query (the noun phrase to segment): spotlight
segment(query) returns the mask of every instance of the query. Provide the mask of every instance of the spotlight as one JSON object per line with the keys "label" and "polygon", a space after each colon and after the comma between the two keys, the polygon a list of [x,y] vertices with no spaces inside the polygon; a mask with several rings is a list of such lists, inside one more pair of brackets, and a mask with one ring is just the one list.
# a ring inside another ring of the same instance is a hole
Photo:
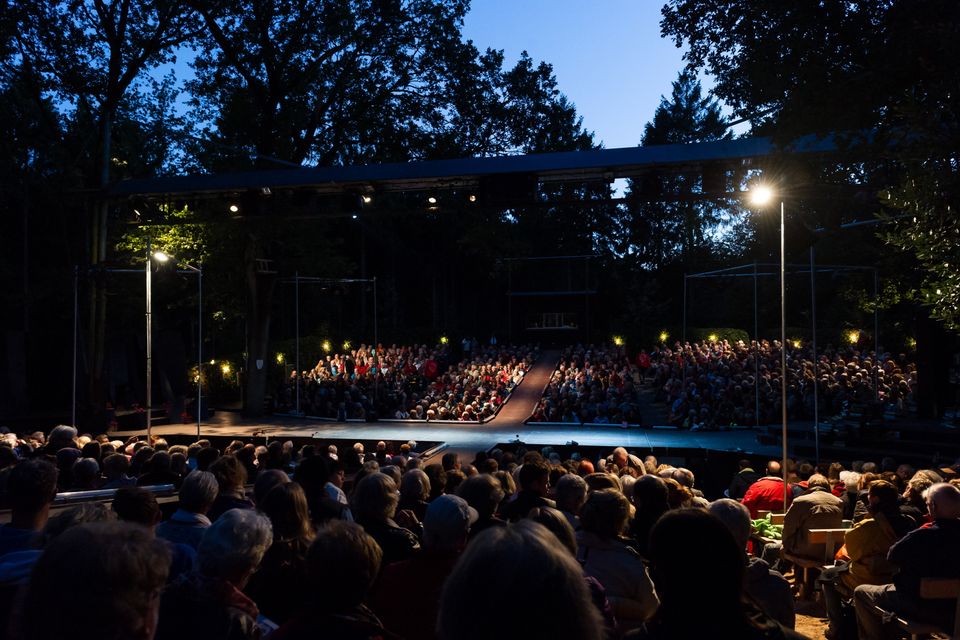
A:
{"label": "spotlight", "polygon": [[229,210],[231,213],[235,213],[239,212],[239,206],[235,204],[230,204],[229,206]]}
{"label": "spotlight", "polygon": [[352,213],[351,218],[355,220],[358,219],[358,215],[357,214],[353,214]]}
{"label": "spotlight", "polygon": [[231,368],[230,364],[225,362],[221,366],[222,375],[227,376],[231,373]]}
{"label": "spotlight", "polygon": [[625,341],[623,337],[618,335],[614,335],[616,336],[613,336],[613,341],[614,345],[619,347],[624,345]]}
{"label": "spotlight", "polygon": [[277,364],[281,364],[282,365],[284,363],[285,357],[283,353],[279,351],[276,355],[276,360]]}
{"label": "spotlight", "polygon": [[436,197],[434,196],[430,196],[426,199],[430,205],[436,205],[438,201]]}
{"label": "spotlight", "polygon": [[662,343],[666,343],[669,338],[670,337],[668,332],[666,331],[661,331],[659,335],[659,341]]}
{"label": "spotlight", "polygon": [[361,198],[362,203],[368,205],[372,203],[374,198],[370,195],[362,195]]}
{"label": "spotlight", "polygon": [[352,346],[351,341],[347,340],[343,342],[342,347],[344,351],[349,351]]}
{"label": "spotlight", "polygon": [[751,203],[758,206],[762,206],[767,204],[774,198],[774,192],[769,186],[760,184],[749,191],[749,196]]}
{"label": "spotlight", "polygon": [[157,251],[153,253],[153,257],[157,262],[162,263],[166,263],[169,259],[168,255],[161,251]]}
{"label": "spotlight", "polygon": [[440,339],[440,343],[444,345],[446,345],[449,343],[449,339],[445,336],[441,336]]}
{"label": "spotlight", "polygon": [[717,342],[718,338],[717,334],[710,334],[708,337],[708,341],[711,342]]}
{"label": "spotlight", "polygon": [[322,348],[324,352],[328,353],[331,351],[332,347],[331,342],[328,340],[324,340],[321,345],[321,349]]}
{"label": "spotlight", "polygon": [[472,203],[477,201],[477,196],[474,194],[470,194],[468,197],[468,201]]}
{"label": "spotlight", "polygon": [[848,341],[852,346],[858,343],[860,339],[860,331],[853,329],[846,332],[846,337]]}

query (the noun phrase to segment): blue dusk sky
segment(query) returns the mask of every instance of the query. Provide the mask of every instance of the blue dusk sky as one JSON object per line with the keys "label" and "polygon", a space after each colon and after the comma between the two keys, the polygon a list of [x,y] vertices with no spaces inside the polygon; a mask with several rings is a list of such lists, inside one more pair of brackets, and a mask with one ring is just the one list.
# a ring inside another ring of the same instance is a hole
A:
{"label": "blue dusk sky", "polygon": [[[645,123],[651,120],[662,95],[670,96],[672,82],[683,67],[682,50],[660,36],[661,2],[656,0],[473,0],[463,31],[464,37],[473,41],[481,51],[487,48],[504,49],[506,66],[512,66],[525,49],[534,60],[552,64],[560,89],[576,106],[586,129],[594,132],[596,141],[608,148],[635,146],[640,143]],[[704,90],[710,86],[709,79],[703,79]]]}

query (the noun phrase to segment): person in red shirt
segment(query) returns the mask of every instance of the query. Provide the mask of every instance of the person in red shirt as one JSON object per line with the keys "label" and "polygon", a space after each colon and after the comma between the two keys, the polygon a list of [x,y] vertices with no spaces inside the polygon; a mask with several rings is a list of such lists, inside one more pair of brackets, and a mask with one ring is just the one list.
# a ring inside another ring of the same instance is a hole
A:
{"label": "person in red shirt", "polygon": [[[758,511],[785,512],[783,483],[781,471],[781,463],[772,460],[767,463],[767,475],[757,480],[748,488],[741,501],[750,511],[751,519],[758,519]],[[789,496],[792,497],[792,490]]]}

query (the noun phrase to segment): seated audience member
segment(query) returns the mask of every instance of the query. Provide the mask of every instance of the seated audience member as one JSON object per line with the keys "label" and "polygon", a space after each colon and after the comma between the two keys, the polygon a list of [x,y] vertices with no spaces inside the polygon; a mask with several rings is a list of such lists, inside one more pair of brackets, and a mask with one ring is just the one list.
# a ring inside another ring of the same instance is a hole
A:
{"label": "seated audience member", "polygon": [[[758,512],[762,510],[774,512],[784,512],[784,488],[780,462],[770,460],[767,464],[766,475],[756,481],[748,487],[741,501],[750,510],[751,518],[756,520],[759,516]],[[788,492],[788,499],[793,496]]]}
{"label": "seated audience member", "polygon": [[382,564],[385,566],[398,561],[409,559],[420,551],[420,544],[416,535],[408,529],[400,526],[394,521],[399,499],[395,484],[392,479],[382,473],[372,473],[362,479],[355,489],[352,496],[352,510],[357,522],[375,539],[382,550]]}
{"label": "seated audience member", "polygon": [[634,517],[630,525],[629,535],[633,538],[633,546],[642,556],[646,557],[650,531],[658,519],[670,509],[669,500],[669,490],[664,480],[653,474],[647,474],[637,479],[634,485],[631,499],[635,510]]}
{"label": "seated audience member", "polygon": [[758,557],[746,555],[746,548],[752,525],[747,507],[734,500],[725,498],[713,502],[707,507],[707,511],[722,521],[734,537],[746,560],[746,572],[744,586],[744,596],[768,616],[788,628],[793,629],[795,625],[795,612],[793,596],[789,582],[779,572],[772,570],[767,562]]}
{"label": "seated audience member", "polygon": [[231,509],[218,518],[206,531],[201,541],[198,556],[198,569],[181,577],[163,591],[156,640],[210,640],[215,637],[230,640],[260,639],[261,631],[257,623],[258,607],[242,591],[272,542],[272,527],[267,517],[248,509]]}
{"label": "seated audience member", "polygon": [[48,519],[51,504],[56,496],[58,472],[54,464],[40,458],[22,461],[12,468],[7,483],[7,500],[11,510],[10,523],[0,526],[0,558],[8,553],[30,549],[37,545],[39,532],[43,529]]}
{"label": "seated audience member", "polygon": [[812,544],[808,542],[809,530],[814,529],[838,528],[842,526],[843,501],[832,494],[830,484],[826,477],[816,474],[808,479],[806,491],[793,499],[784,517],[782,543],[784,552],[804,558],[819,559],[824,557],[824,544]]}
{"label": "seated audience member", "polygon": [[761,477],[752,467],[750,461],[743,459],[738,462],[738,472],[733,478],[726,492],[727,497],[736,500],[741,500],[749,487]]}
{"label": "seated audience member", "polygon": [[501,507],[501,516],[511,522],[515,522],[525,517],[530,510],[535,507],[545,506],[556,507],[555,503],[547,498],[549,483],[549,467],[541,458],[526,461],[520,468],[517,480],[521,488],[515,498]]}
{"label": "seated audience member", "polygon": [[603,585],[616,617],[620,633],[636,628],[652,616],[657,607],[657,594],[640,556],[620,538],[626,530],[629,517],[629,503],[624,495],[615,489],[605,489],[590,493],[582,509],[580,518],[582,529],[577,534],[578,558],[587,574],[594,577]]}
{"label": "seated audience member", "polygon": [[253,503],[246,497],[244,487],[247,481],[246,471],[240,462],[234,456],[226,455],[219,458],[209,466],[209,470],[217,479],[219,490],[217,497],[208,513],[209,520],[215,521],[225,512],[232,509],[254,509]]}
{"label": "seated audience member", "polygon": [[[158,501],[153,493],[144,488],[130,486],[116,490],[111,507],[121,521],[137,524],[147,529],[151,534],[155,534],[156,529],[161,520],[162,515]],[[172,581],[193,569],[196,561],[197,554],[194,548],[186,544],[162,540],[170,548],[171,563],[168,577]]]}
{"label": "seated audience member", "polygon": [[171,470],[171,455],[165,451],[157,451],[145,464],[145,472],[137,480],[137,486],[144,486],[170,484],[179,487],[182,479],[179,475]]}
{"label": "seated audience member", "polygon": [[507,526],[506,522],[495,515],[505,495],[500,481],[489,474],[479,474],[464,481],[458,489],[458,495],[478,512],[478,521],[472,525],[470,533],[471,539],[482,531],[490,527]]}
{"label": "seated audience member", "polygon": [[[294,481],[301,485],[306,495],[311,518],[316,528],[331,520],[343,520],[352,521],[353,515],[348,505],[342,503],[337,499],[332,498],[327,488],[330,483],[331,473],[330,460],[322,456],[312,456],[302,461],[294,473]],[[358,484],[362,476],[359,472],[353,481]],[[334,462],[338,467],[340,462]]]}
{"label": "seated audience member", "polygon": [[103,640],[107,638],[146,640],[153,638],[157,623],[161,589],[166,581],[170,560],[167,548],[141,527],[117,522],[97,522],[73,527],[50,542],[37,562],[16,623],[24,640]]}
{"label": "seated audience member", "polygon": [[130,464],[128,459],[124,454],[114,453],[104,457],[102,464],[102,470],[105,480],[100,489],[114,489],[124,486],[136,485],[137,479],[126,474],[130,468]]}
{"label": "seated audience member", "polygon": [[305,494],[299,484],[292,482],[275,486],[262,501],[259,510],[270,519],[272,525],[273,541],[246,587],[244,591],[257,605],[262,614],[277,624],[283,624],[307,605],[307,594],[303,587],[307,580],[306,555],[315,533],[310,518]]}
{"label": "seated audience member", "polygon": [[431,493],[431,483],[426,473],[420,469],[412,469],[402,474],[400,486],[400,498],[397,510],[409,510],[415,515],[418,521],[422,521],[429,505],[427,501]]}
{"label": "seated audience member", "polygon": [[349,507],[349,501],[346,494],[343,490],[345,478],[345,471],[343,465],[335,456],[326,459],[328,476],[327,481],[323,488],[328,498],[336,504],[341,505],[342,509],[340,515],[340,519],[352,521],[353,517]]}
{"label": "seated audience member", "polygon": [[587,483],[578,475],[570,473],[563,476],[558,480],[556,487],[556,500],[557,508],[569,522],[575,532],[581,528],[579,517],[580,512],[587,499]]}
{"label": "seated audience member", "polygon": [[471,542],[447,581],[441,597],[436,635],[442,640],[486,640],[499,637],[520,638],[575,638],[579,640],[600,640],[603,636],[603,620],[592,602],[580,567],[570,553],[559,544],[555,535],[538,523],[526,520],[509,527],[490,528]]}
{"label": "seated audience member", "polygon": [[[578,551],[575,532],[566,516],[558,510],[547,507],[536,507],[530,511],[527,518],[544,526],[556,536],[563,546],[567,548],[575,559],[578,555]],[[604,619],[605,635],[609,640],[617,637],[617,624],[613,609],[606,595],[606,591],[597,579],[584,573],[583,576],[590,591],[591,599]]]}
{"label": "seated audience member", "polygon": [[447,479],[447,475],[441,464],[429,464],[422,468],[430,480],[430,495],[426,502],[428,502],[440,495],[442,495],[446,486]]}
{"label": "seated audience member", "polygon": [[884,584],[892,581],[892,566],[885,560],[890,546],[917,526],[913,520],[899,511],[899,492],[895,486],[883,480],[876,480],[869,487],[868,515],[845,534],[843,547],[839,555],[846,561],[823,571],[818,580],[822,590],[827,614],[830,625],[827,635],[838,640],[855,639],[857,635],[853,613],[851,597],[854,589],[861,584]]}
{"label": "seated audience member", "polygon": [[650,537],[651,570],[661,604],[652,619],[645,623],[644,627],[625,636],[634,639],[692,639],[707,638],[770,639],[795,639],[803,637],[777,623],[743,600],[743,586],[746,567],[739,544],[728,529],[718,518],[701,509],[685,509],[668,512],[655,524]]}
{"label": "seated audience member", "polygon": [[644,466],[642,461],[638,456],[631,454],[623,447],[616,447],[613,451],[606,459],[606,471],[618,474],[629,467],[637,470],[641,476],[644,472]]}
{"label": "seated audience member", "polygon": [[890,547],[887,558],[898,569],[894,575],[892,584],[876,585],[863,584],[855,588],[855,610],[861,638],[888,638],[891,632],[881,615],[875,611],[874,605],[891,612],[922,620],[952,630],[956,602],[952,600],[925,600],[920,598],[920,583],[923,578],[960,578],[960,519],[960,489],[947,483],[937,483],[928,488],[924,495],[932,522],[910,532]]}
{"label": "seated audience member", "polygon": [[357,524],[343,521],[331,521],[319,530],[307,556],[308,583],[310,596],[308,609],[281,627],[270,636],[271,640],[311,640],[315,638],[336,638],[340,640],[392,640],[398,637],[384,629],[379,619],[365,604],[367,595],[380,571],[382,552],[376,541]]}
{"label": "seated audience member", "polygon": [[271,490],[277,486],[291,482],[290,477],[283,471],[279,469],[268,469],[257,475],[253,490],[253,500],[256,507],[260,508],[264,500]]}
{"label": "seated audience member", "polygon": [[390,631],[407,638],[433,638],[436,625],[437,609],[443,584],[466,545],[471,525],[478,521],[478,513],[461,497],[443,494],[429,504],[423,523],[423,550],[412,559],[385,566],[370,599],[370,607]]}
{"label": "seated audience member", "polygon": [[203,471],[191,471],[184,480],[179,492],[178,508],[168,520],[159,524],[156,529],[157,536],[171,542],[185,544],[196,550],[206,529],[211,523],[207,515],[219,492],[217,480],[212,473]]}
{"label": "seated audience member", "polygon": [[100,482],[100,466],[96,459],[82,457],[73,464],[72,471],[73,480],[70,491],[86,491],[98,489]]}

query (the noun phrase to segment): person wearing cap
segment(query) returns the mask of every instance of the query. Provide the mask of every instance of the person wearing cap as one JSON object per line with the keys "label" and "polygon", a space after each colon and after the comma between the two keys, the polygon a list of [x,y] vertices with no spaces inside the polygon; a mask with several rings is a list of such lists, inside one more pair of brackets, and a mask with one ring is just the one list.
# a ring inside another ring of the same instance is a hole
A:
{"label": "person wearing cap", "polygon": [[443,585],[465,547],[471,527],[479,518],[478,512],[461,497],[453,495],[440,495],[429,504],[423,522],[423,547],[420,554],[411,559],[385,566],[370,598],[370,607],[378,616],[386,628],[406,638],[434,638],[440,598]]}

